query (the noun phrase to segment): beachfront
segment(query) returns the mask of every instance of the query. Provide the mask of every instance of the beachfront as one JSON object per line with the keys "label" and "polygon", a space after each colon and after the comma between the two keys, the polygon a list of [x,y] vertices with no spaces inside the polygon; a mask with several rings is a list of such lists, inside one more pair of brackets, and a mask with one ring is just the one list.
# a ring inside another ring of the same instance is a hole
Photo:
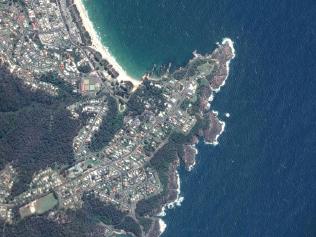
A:
{"label": "beachfront", "polygon": [[116,60],[114,56],[110,54],[109,49],[104,46],[101,41],[101,39],[98,33],[95,29],[92,23],[89,18],[88,13],[85,8],[83,3],[82,0],[74,0],[74,4],[75,4],[82,20],[82,23],[85,28],[88,32],[91,38],[92,43],[92,47],[96,50],[101,53],[102,57],[108,61],[120,75],[116,78],[120,81],[129,81],[133,83],[134,87],[134,89],[138,87],[142,82],[141,79],[138,80],[129,76],[125,70],[122,67]]}

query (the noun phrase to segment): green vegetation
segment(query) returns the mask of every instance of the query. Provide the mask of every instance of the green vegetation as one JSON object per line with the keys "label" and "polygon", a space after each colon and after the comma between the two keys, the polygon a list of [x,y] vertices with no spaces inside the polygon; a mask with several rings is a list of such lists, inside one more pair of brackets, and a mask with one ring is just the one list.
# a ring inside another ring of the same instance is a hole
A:
{"label": "green vegetation", "polygon": [[12,225],[6,224],[4,229],[4,223],[0,223],[0,227],[3,236],[14,237],[40,237],[75,237],[98,236],[102,236],[100,233],[100,228],[94,223],[92,219],[87,216],[84,212],[80,211],[67,211],[66,214],[67,221],[64,223],[59,223],[55,221],[48,218],[47,215],[35,216],[30,217],[23,219],[17,223]]}
{"label": "green vegetation", "polygon": [[137,204],[136,209],[137,218],[143,217],[147,215],[153,214],[154,211],[159,209],[160,208],[163,201],[163,195],[159,194],[158,195],[151,197],[147,199],[140,200]]}
{"label": "green vegetation", "polygon": [[79,71],[86,74],[90,73],[92,69],[91,68],[89,65],[90,64],[81,64],[78,68]]}
{"label": "green vegetation", "polygon": [[164,201],[166,195],[168,190],[168,179],[170,164],[176,159],[183,156],[183,145],[192,142],[193,136],[197,134],[199,130],[208,126],[207,120],[202,119],[197,121],[196,125],[194,126],[189,134],[185,135],[181,133],[173,132],[169,138],[169,142],[162,147],[154,156],[150,161],[149,165],[157,171],[160,181],[163,187],[163,191],[162,193],[144,200],[142,200],[137,203],[136,210],[137,218],[140,219],[147,215],[151,215],[153,211],[158,209]]}
{"label": "green vegetation", "polygon": [[58,200],[57,199],[53,193],[51,193],[37,200],[35,205],[36,211],[36,213],[41,214],[42,214],[52,209],[58,204]]}
{"label": "green vegetation", "polygon": [[196,93],[196,98],[197,98],[192,104],[192,106],[189,112],[192,114],[198,114],[200,111],[200,105],[202,97],[204,97],[203,95],[209,94],[209,87],[208,82],[203,79],[198,81],[198,87]]}
{"label": "green vegetation", "polygon": [[47,214],[39,216],[32,216],[21,220],[17,223],[12,225],[4,224],[0,219],[0,228],[2,231],[3,236],[22,237],[26,236],[31,237],[45,236],[46,237],[81,237],[92,236],[99,237],[104,236],[104,227],[99,223],[102,222],[111,225],[115,228],[119,228],[131,233],[138,237],[140,236],[141,231],[140,227],[134,219],[127,215],[127,213],[121,211],[114,205],[105,204],[98,199],[93,195],[84,195],[83,199],[84,203],[83,208],[75,211],[65,211],[64,215],[58,212],[59,220],[63,219],[67,221],[59,223],[48,218]]}
{"label": "green vegetation", "polygon": [[153,211],[159,208],[163,202],[164,197],[167,193],[168,189],[167,190],[168,184],[168,178],[170,165],[177,157],[178,152],[181,148],[178,144],[173,141],[169,139],[169,142],[162,147],[154,156],[151,160],[149,165],[157,171],[160,181],[163,187],[163,192],[157,195],[144,200],[138,201],[136,208],[136,213],[138,218],[142,217],[146,215],[150,215]]}
{"label": "green vegetation", "polygon": [[163,96],[162,95],[162,89],[157,87],[153,84],[150,84],[154,82],[151,82],[147,80],[146,79],[143,83],[141,88],[137,90],[134,94],[132,94],[127,104],[128,109],[128,113],[129,112],[135,115],[141,115],[145,110],[145,103],[151,104],[149,105],[153,108],[151,108],[152,111],[156,111],[154,110],[160,111],[165,109],[165,100]]}
{"label": "green vegetation", "polygon": [[116,228],[121,229],[122,229],[127,232],[132,233],[136,236],[139,237],[141,236],[141,229],[139,225],[132,217],[128,216],[123,219],[123,220],[120,224],[116,226]]}
{"label": "green vegetation", "polygon": [[108,100],[108,111],[105,118],[104,118],[99,130],[94,136],[90,145],[90,149],[93,151],[98,151],[100,150],[111,141],[116,132],[123,126],[123,114],[119,112],[118,107],[117,100],[113,97],[109,97]]}
{"label": "green vegetation", "polygon": [[181,80],[186,77],[187,72],[186,68],[182,68],[177,70],[172,74],[172,77],[177,80]]}
{"label": "green vegetation", "polygon": [[73,91],[73,86],[67,82],[58,77],[57,73],[55,72],[50,72],[46,74],[43,74],[40,78],[39,77],[40,81],[49,83],[58,87],[59,89],[59,96],[64,98],[71,95],[73,96],[76,95]]}
{"label": "green vegetation", "polygon": [[83,199],[84,201],[83,211],[86,211],[87,213],[91,213],[92,216],[105,224],[110,225],[116,225],[120,224],[127,213],[121,212],[118,208],[111,204],[105,204],[93,195],[85,195]]}
{"label": "green vegetation", "polygon": [[169,169],[170,165],[173,161],[177,159],[177,154],[178,148],[177,144],[172,141],[168,140],[170,141],[162,147],[154,156],[150,161],[150,166],[155,169],[158,173],[161,184],[162,182],[163,188],[163,193],[167,192],[168,178]]}
{"label": "green vegetation", "polygon": [[141,236],[141,229],[138,223],[131,217],[127,215],[128,213],[120,211],[117,207],[112,204],[105,204],[93,195],[86,195],[84,198],[84,204],[83,211],[87,213],[91,216],[96,220],[101,222],[107,225],[111,225],[115,228],[119,229],[123,229],[124,231],[132,233],[136,236]]}
{"label": "green vegetation", "polygon": [[[47,195],[36,200],[35,203],[35,213],[38,214],[43,214],[52,209],[58,204],[58,200],[57,199],[53,193],[51,193]],[[34,214],[30,211],[30,207],[28,206],[24,206],[19,209],[19,212],[21,216],[21,218],[24,218]]]}
{"label": "green vegetation", "polygon": [[66,108],[67,105],[64,99],[53,97],[41,92],[33,92],[23,86],[19,80],[4,70],[0,68],[0,164],[0,169],[3,169],[6,164],[11,162],[18,171],[17,182],[13,185],[12,195],[16,195],[26,190],[34,172],[53,165],[67,166],[73,164],[74,160],[72,145],[72,140],[79,130],[80,125],[80,121],[70,119],[69,112]]}
{"label": "green vegetation", "polygon": [[171,141],[178,146],[189,143],[191,143],[193,136],[198,134],[199,130],[207,128],[209,125],[209,121],[208,123],[207,119],[198,119],[196,123],[189,133],[186,135],[176,132],[172,133],[169,139],[169,141]]}
{"label": "green vegetation", "polygon": [[180,109],[186,111],[187,110],[189,105],[191,102],[189,99],[185,99],[180,106]]}
{"label": "green vegetation", "polygon": [[138,219],[140,224],[143,228],[144,232],[147,233],[149,231],[151,226],[153,222],[152,219],[141,217],[139,218]]}

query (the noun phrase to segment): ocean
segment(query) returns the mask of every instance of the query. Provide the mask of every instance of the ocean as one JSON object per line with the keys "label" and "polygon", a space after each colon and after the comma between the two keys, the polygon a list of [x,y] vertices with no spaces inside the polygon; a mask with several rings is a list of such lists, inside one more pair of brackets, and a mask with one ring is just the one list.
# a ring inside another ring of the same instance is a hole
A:
{"label": "ocean", "polygon": [[[238,1],[234,0],[94,0],[86,0],[85,4],[91,19],[105,44],[130,75],[139,77],[155,65],[171,63],[175,66],[183,65],[191,57],[194,50],[203,53],[212,51],[224,37],[229,37],[235,42],[236,56],[230,67],[230,75],[225,86],[215,98],[212,108],[219,111],[221,117],[226,123],[225,131],[219,139],[220,144],[215,147],[204,145],[201,141],[198,147],[197,165],[190,173],[180,169],[181,179],[181,195],[185,197],[181,206],[168,211],[164,220],[168,226],[162,237],[217,237],[274,236],[295,237],[316,236],[316,85],[315,81],[316,69],[316,2],[307,0],[259,0]],[[231,113],[229,119],[224,116],[225,112]]]}

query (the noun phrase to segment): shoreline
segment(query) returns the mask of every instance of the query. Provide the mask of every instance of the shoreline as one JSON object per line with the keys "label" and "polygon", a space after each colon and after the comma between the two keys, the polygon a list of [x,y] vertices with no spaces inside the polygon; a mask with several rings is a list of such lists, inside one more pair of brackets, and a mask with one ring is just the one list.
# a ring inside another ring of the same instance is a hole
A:
{"label": "shoreline", "polygon": [[233,55],[231,59],[230,58],[229,62],[236,57],[236,51],[234,47],[234,40],[233,42],[230,38],[224,37],[226,38],[223,38],[221,45],[222,43],[222,45],[226,43],[228,43],[228,44],[230,47],[232,51],[232,55]]}
{"label": "shoreline", "polygon": [[219,124],[221,125],[221,129],[216,135],[214,139],[214,141],[210,142],[208,142],[204,140],[204,144],[209,145],[215,146],[219,145],[219,141],[218,140],[221,135],[222,135],[225,130],[226,123],[218,118],[219,112],[214,110],[210,111],[217,116]]}
{"label": "shoreline", "polygon": [[221,43],[217,42],[216,44],[219,46],[223,45],[227,43],[229,46],[231,50],[232,54],[232,58],[230,60],[226,61],[227,74],[221,85],[217,88],[212,90],[216,93],[220,92],[221,87],[225,86],[226,80],[228,79],[230,70],[230,63],[236,56],[236,51],[234,47],[234,41],[233,41],[229,38],[223,38]]}
{"label": "shoreline", "polygon": [[204,141],[205,144],[208,145],[216,146],[219,145],[219,141],[218,140],[219,138],[225,130],[226,123],[223,121],[219,120],[219,122],[221,125],[221,130],[216,136],[213,142],[208,142]]}
{"label": "shoreline", "polygon": [[[221,43],[218,43],[218,46],[221,47],[225,45],[229,47],[231,52],[230,54],[230,58],[224,62],[225,68],[225,72],[226,74],[224,78],[218,86],[219,87],[215,89],[211,87],[210,95],[206,98],[208,103],[208,108],[210,110],[211,104],[214,99],[215,94],[219,92],[221,88],[225,85],[225,83],[229,76],[230,70],[229,66],[232,59],[234,59],[236,55],[234,46],[234,42],[228,38],[224,38]],[[159,222],[160,228],[164,230],[160,233],[163,233],[166,227],[166,224],[161,218],[167,215],[166,211],[169,209],[172,209],[178,206],[181,206],[181,202],[185,199],[181,195],[180,184],[181,180],[180,179],[179,173],[176,169],[177,181],[177,196],[175,200],[167,203],[161,206],[161,211],[155,216],[160,217]],[[207,142],[204,138],[204,144],[207,145],[217,146],[219,143],[218,139],[222,135],[225,130],[226,123],[218,118],[219,112],[214,110],[209,111],[214,114],[218,121],[220,128],[215,135],[215,136],[211,142]],[[199,151],[196,147],[196,142],[189,145],[194,151],[195,155],[194,156],[194,163],[188,167],[188,172],[192,171],[196,163],[196,157]],[[203,57],[195,51],[193,53],[194,57]],[[227,113],[225,115],[227,119],[231,114]],[[208,56],[213,57],[213,53]],[[215,53],[217,49],[216,48]]]}
{"label": "shoreline", "polygon": [[177,180],[177,197],[175,201],[174,199],[174,201],[167,204],[167,208],[170,209],[172,209],[176,207],[177,206],[181,206],[181,202],[182,203],[184,199],[185,198],[180,195],[181,193],[181,183],[180,176],[178,170],[176,170]]}
{"label": "shoreline", "polygon": [[191,172],[195,166],[196,164],[196,156],[197,156],[199,152],[198,148],[196,148],[196,144],[192,144],[191,146],[193,150],[194,148],[195,154],[195,156],[193,164],[191,164],[188,168],[188,172]]}
{"label": "shoreline", "polygon": [[117,78],[118,81],[129,81],[134,84],[134,88],[137,88],[142,82],[141,78],[138,80],[128,75],[127,73],[118,62],[117,62],[115,57],[110,53],[108,48],[102,44],[100,35],[98,33],[95,29],[93,24],[89,18],[89,16],[87,10],[86,10],[82,0],[74,0],[74,5],[76,6],[81,18],[82,22],[83,25],[91,37],[92,45],[91,47],[93,48],[100,53],[101,53],[102,57],[106,59],[109,63],[113,65],[114,69],[120,74]]}
{"label": "shoreline", "polygon": [[177,197],[174,201],[170,201],[170,202],[164,204],[161,209],[161,213],[160,211],[156,216],[158,217],[162,217],[166,216],[167,213],[165,212],[169,209],[173,209],[177,207],[177,206],[181,206],[181,202],[182,203],[184,199],[185,198],[180,195],[181,193],[181,183],[180,176],[178,170],[176,170],[177,180],[177,188],[176,193],[177,191]]}
{"label": "shoreline", "polygon": [[167,225],[160,217],[158,221],[159,223],[159,227],[160,235],[164,233],[166,229]]}

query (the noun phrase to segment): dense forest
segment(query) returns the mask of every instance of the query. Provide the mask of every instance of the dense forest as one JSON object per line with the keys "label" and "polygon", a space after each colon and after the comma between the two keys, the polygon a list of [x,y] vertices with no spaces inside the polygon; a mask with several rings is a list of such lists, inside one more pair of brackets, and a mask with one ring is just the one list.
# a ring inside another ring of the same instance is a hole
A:
{"label": "dense forest", "polygon": [[89,235],[92,236],[103,236],[103,234],[98,228],[93,221],[89,218],[82,212],[68,211],[66,215],[60,215],[59,219],[63,219],[63,223],[59,223],[55,221],[50,219],[47,215],[37,216],[33,216],[22,220],[16,224],[12,225],[0,223],[0,228],[3,236],[10,237],[26,237],[24,236],[33,237],[85,237]]}
{"label": "dense forest", "polygon": [[93,217],[105,224],[108,225],[115,225],[113,226],[120,224],[124,218],[127,214],[127,213],[121,211],[113,205],[111,204],[105,204],[97,198],[92,194],[88,195],[84,195],[83,199],[84,203],[82,211],[93,214]]}
{"label": "dense forest", "polygon": [[132,233],[136,236],[141,236],[141,229],[139,225],[132,217],[128,216],[128,213],[120,210],[112,204],[107,204],[101,201],[93,195],[86,195],[83,197],[84,205],[81,211],[85,212],[89,216],[97,222],[95,223],[101,222],[107,225],[110,225],[117,229],[122,229],[128,232]]}
{"label": "dense forest", "polygon": [[128,110],[128,112],[134,115],[138,115],[142,114],[145,110],[145,103],[149,103],[152,107],[151,110],[155,110],[160,111],[165,109],[165,100],[162,94],[162,89],[155,86],[152,82],[148,80],[144,80],[142,84],[140,89],[139,89],[134,93],[131,96],[127,104]]}
{"label": "dense forest", "polygon": [[71,96],[74,97],[79,97],[79,95],[74,93],[73,90],[74,90],[73,86],[69,83],[59,78],[56,72],[49,72],[49,73],[41,75],[39,78],[40,81],[52,84],[53,85],[58,87],[59,89],[59,97],[61,97],[64,99],[66,99]]}
{"label": "dense forest", "polygon": [[90,145],[90,149],[93,151],[98,151],[100,150],[111,141],[116,132],[123,126],[123,114],[119,112],[117,100],[113,97],[110,96],[108,99],[108,110],[106,115],[101,124],[100,129],[93,137]]}
{"label": "dense forest", "polygon": [[70,103],[73,98],[70,96],[61,98],[50,96],[40,91],[34,92],[24,86],[19,79],[13,76],[4,69],[0,69],[0,167],[2,170],[6,164],[11,162],[18,171],[18,181],[13,185],[12,196],[16,195],[26,190],[34,172],[52,165],[65,166],[71,165],[74,161],[72,145],[73,138],[78,132],[80,125],[80,121],[70,119],[68,110],[66,109],[67,103]]}

